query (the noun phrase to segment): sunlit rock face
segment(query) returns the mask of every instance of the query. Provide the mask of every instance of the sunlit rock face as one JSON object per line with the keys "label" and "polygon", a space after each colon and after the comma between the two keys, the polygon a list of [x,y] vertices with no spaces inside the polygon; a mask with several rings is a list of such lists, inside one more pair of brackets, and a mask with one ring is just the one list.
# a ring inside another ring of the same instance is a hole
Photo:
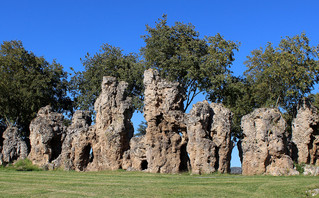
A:
{"label": "sunlit rock face", "polygon": [[183,94],[178,83],[174,83],[162,80],[156,70],[149,69],[144,72],[144,83],[145,87],[144,102],[144,117],[147,122],[147,126],[145,138],[145,142],[147,166],[147,171],[155,173],[177,173],[184,170],[187,170],[188,166],[188,157],[186,151],[186,141],[185,137],[186,127],[184,123],[183,102]]}
{"label": "sunlit rock face", "polygon": [[30,138],[31,150],[28,157],[33,163],[33,164],[37,165],[41,167],[46,166],[49,164],[59,156],[61,152],[62,144],[64,138],[66,133],[66,128],[63,124],[63,119],[64,119],[63,115],[59,113],[53,112],[51,106],[47,105],[49,106],[44,107],[39,110],[36,118],[31,121],[30,128]]}
{"label": "sunlit rock face", "polygon": [[86,170],[116,170],[122,168],[123,153],[129,149],[129,144],[134,132],[133,124],[131,122],[131,118],[133,113],[132,106],[132,99],[126,95],[127,91],[126,91],[128,84],[124,81],[119,82],[113,77],[103,77],[101,94],[96,101],[94,107],[96,114],[96,123],[88,133],[92,140],[91,146],[92,148],[93,160],[87,166]]}
{"label": "sunlit rock face", "polygon": [[232,115],[230,111],[221,104],[210,104],[206,101],[203,102],[199,102],[194,105],[187,117],[187,130],[188,138],[187,151],[189,155],[193,174],[208,174],[217,171],[221,173],[230,173],[230,164],[232,147],[231,134],[231,119]]}
{"label": "sunlit rock face", "polygon": [[298,153],[297,156],[298,163],[303,163],[315,165],[319,166],[319,119],[318,112],[317,108],[313,106],[308,102],[304,100],[299,106],[296,117],[293,121],[292,128],[292,142],[296,145]]}
{"label": "sunlit rock face", "polygon": [[20,134],[21,134],[17,127],[9,127],[3,132],[2,137],[3,137],[2,148],[0,155],[0,165],[6,165],[6,164],[15,162],[17,160],[26,158],[28,154],[28,150],[26,142],[21,138]]}
{"label": "sunlit rock face", "polygon": [[247,175],[261,174],[282,175],[288,175],[299,174],[293,168],[293,161],[286,153],[287,147],[286,138],[287,140],[286,127],[286,123],[278,109],[270,108],[260,108],[247,115],[242,118],[241,125],[244,137],[241,144],[242,148],[242,174]]}

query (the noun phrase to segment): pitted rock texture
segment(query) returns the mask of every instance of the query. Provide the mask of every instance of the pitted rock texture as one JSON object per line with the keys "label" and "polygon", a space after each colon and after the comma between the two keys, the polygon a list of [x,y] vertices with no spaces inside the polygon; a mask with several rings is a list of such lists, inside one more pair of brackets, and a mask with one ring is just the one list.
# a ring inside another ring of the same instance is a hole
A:
{"label": "pitted rock texture", "polygon": [[129,144],[134,132],[133,126],[130,120],[133,112],[131,102],[131,98],[126,96],[126,91],[128,84],[125,82],[119,82],[113,77],[103,77],[101,94],[96,101],[94,107],[96,114],[96,124],[92,126],[89,126],[91,122],[89,112],[85,111],[77,111],[74,115],[71,126],[67,128],[67,133],[62,146],[62,152],[58,159],[54,161],[54,167],[61,167],[67,170],[85,171],[116,170],[122,168],[123,155],[129,148]]}
{"label": "pitted rock texture", "polygon": [[265,174],[278,175],[291,175],[298,174],[296,170],[293,169],[293,161],[286,153],[287,144],[285,131],[286,127],[286,123],[278,109],[270,108],[260,108],[247,115],[242,118],[241,125],[244,137],[241,144],[243,156],[242,157],[242,171],[243,175]]}
{"label": "pitted rock texture", "polygon": [[303,173],[304,175],[315,176],[319,176],[319,166],[309,165],[305,165],[304,167],[304,171]]}
{"label": "pitted rock texture", "polygon": [[4,140],[3,139],[2,151],[0,157],[0,165],[5,165],[9,163],[13,163],[15,161],[19,159],[24,159],[26,158],[28,154],[28,150],[26,142],[20,137],[20,135],[19,131],[17,127],[9,127],[3,132],[2,136]]}
{"label": "pitted rock texture", "polygon": [[148,126],[147,126],[145,138],[146,148],[147,171],[154,173],[176,173],[187,169],[188,157],[186,151],[186,140],[185,135],[186,131],[186,127],[184,123],[183,104],[183,94],[178,83],[174,83],[162,80],[156,70],[149,69],[144,72],[145,97],[144,102],[144,116]]}
{"label": "pitted rock texture", "polygon": [[192,171],[193,174],[208,174],[217,171],[221,173],[230,173],[230,163],[232,147],[233,147],[231,139],[231,119],[232,115],[230,111],[221,104],[210,104],[206,101],[203,102],[199,102],[194,105],[187,117],[187,129],[188,139],[187,152],[189,153]]}
{"label": "pitted rock texture", "polygon": [[108,169],[113,170],[121,169],[123,155],[125,151],[129,149],[129,142],[133,135],[134,131],[133,125],[131,119],[133,113],[132,106],[132,99],[126,95],[127,83],[123,81],[119,82],[113,77],[103,77],[102,86],[102,91],[95,103],[94,108],[97,113],[96,116],[96,124],[90,133],[94,133],[92,145],[93,154],[94,158],[91,164],[88,165],[89,170],[104,170]]}
{"label": "pitted rock texture", "polygon": [[61,153],[57,159],[52,162],[55,168],[61,167],[65,170],[74,170],[81,171],[86,170],[88,164],[93,161],[93,156],[91,152],[92,145],[92,141],[93,137],[90,137],[89,133],[89,129],[91,122],[91,113],[88,111],[79,110],[74,113],[71,125],[67,129],[65,138],[62,145],[62,149]]}
{"label": "pitted rock texture", "polygon": [[304,100],[298,109],[296,117],[293,121],[292,128],[292,140],[296,146],[298,151],[298,163],[303,163],[315,165],[319,166],[319,119],[318,110],[308,102]]}
{"label": "pitted rock texture", "polygon": [[47,105],[49,106],[43,107],[39,110],[36,118],[31,121],[30,126],[30,138],[31,150],[28,157],[34,164],[39,166],[44,167],[48,165],[60,155],[62,146],[62,142],[65,136],[65,132],[66,128],[63,124],[63,119],[64,119],[63,115],[59,113],[53,112],[51,106]]}
{"label": "pitted rock texture", "polygon": [[124,154],[123,159],[123,163],[122,167],[124,170],[133,171],[142,171],[147,170],[148,164],[146,157],[145,138],[145,136],[140,136],[142,137],[133,137],[130,141],[130,150],[126,151]]}

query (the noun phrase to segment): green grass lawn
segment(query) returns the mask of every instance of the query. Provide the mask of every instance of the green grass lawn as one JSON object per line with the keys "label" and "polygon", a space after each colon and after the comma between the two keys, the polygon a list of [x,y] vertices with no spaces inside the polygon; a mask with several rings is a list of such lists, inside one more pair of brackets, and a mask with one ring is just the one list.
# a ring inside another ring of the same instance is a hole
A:
{"label": "green grass lawn", "polygon": [[76,172],[72,171],[68,172],[60,171],[17,171],[4,169],[0,169],[0,197],[307,197],[306,191],[319,188],[319,177],[301,176],[280,177],[264,176],[218,175],[220,174],[204,175],[200,175],[178,174],[174,175],[160,174],[153,174],[141,172],[110,171],[94,172]]}

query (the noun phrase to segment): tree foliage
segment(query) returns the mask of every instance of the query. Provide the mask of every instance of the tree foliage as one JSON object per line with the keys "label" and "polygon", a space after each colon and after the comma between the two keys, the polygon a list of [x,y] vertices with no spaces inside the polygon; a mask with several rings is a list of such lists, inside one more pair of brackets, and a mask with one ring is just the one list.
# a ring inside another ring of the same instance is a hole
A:
{"label": "tree foliage", "polygon": [[86,55],[84,60],[82,60],[85,70],[80,72],[75,72],[75,74],[71,81],[72,86],[73,90],[73,94],[75,97],[75,103],[77,108],[93,111],[94,109],[94,103],[98,96],[100,95],[103,76],[111,76],[115,77],[119,80],[127,81],[128,85],[128,94],[133,97],[133,102],[134,108],[140,110],[142,106],[143,96],[143,75],[144,69],[138,58],[137,54],[133,54],[123,55],[121,48],[114,47],[108,44],[104,44],[99,51],[94,56]]}
{"label": "tree foliage", "polygon": [[167,18],[164,14],[163,18],[158,21],[155,28],[147,26],[147,30],[148,34],[143,36],[146,45],[141,51],[148,67],[154,68],[159,71],[161,76],[169,80],[179,82],[185,93],[186,106],[185,107],[185,111],[196,95],[202,92],[206,92],[217,89],[222,84],[226,77],[230,72],[229,68],[234,60],[234,51],[238,49],[238,44],[232,41],[227,41],[219,34],[212,36],[201,38],[195,28],[192,24],[184,24],[180,22],[176,22],[174,26],[169,26],[167,23]]}
{"label": "tree foliage", "polygon": [[146,134],[147,124],[147,122],[146,121],[142,121],[138,126],[137,133],[133,135],[137,137],[138,137],[142,136]]}
{"label": "tree foliage", "polygon": [[279,106],[287,110],[294,108],[300,99],[306,96],[314,89],[314,85],[318,83],[319,65],[318,59],[319,55],[319,46],[314,47],[309,45],[309,40],[306,35],[303,33],[292,38],[288,37],[282,39],[277,47],[275,47],[270,43],[267,44],[266,48],[252,51],[251,55],[245,63],[248,69],[244,74],[252,86],[253,96],[256,103],[256,107],[264,106],[269,107],[275,107]]}
{"label": "tree foliage", "polygon": [[30,121],[35,117],[37,112],[40,108],[49,104],[58,112],[68,111],[72,111],[72,103],[70,99],[67,95],[68,86],[67,75],[62,66],[54,61],[52,64],[48,63],[44,58],[35,56],[32,52],[28,52],[23,46],[21,41],[9,41],[1,43],[0,56],[0,123],[5,123],[6,126],[11,125],[17,126],[27,133]]}

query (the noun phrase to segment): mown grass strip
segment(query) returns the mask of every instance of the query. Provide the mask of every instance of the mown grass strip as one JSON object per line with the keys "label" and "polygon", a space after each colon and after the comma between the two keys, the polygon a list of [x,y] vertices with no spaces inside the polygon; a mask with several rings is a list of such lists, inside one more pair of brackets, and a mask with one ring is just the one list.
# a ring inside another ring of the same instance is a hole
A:
{"label": "mown grass strip", "polygon": [[96,172],[80,172],[48,171],[22,171],[6,170],[0,169],[0,197],[305,197],[308,190],[319,188],[319,177],[301,176],[280,177],[264,176],[222,175],[218,174],[198,176],[199,175],[179,174],[174,175],[160,174],[153,174],[141,172],[108,171]]}

